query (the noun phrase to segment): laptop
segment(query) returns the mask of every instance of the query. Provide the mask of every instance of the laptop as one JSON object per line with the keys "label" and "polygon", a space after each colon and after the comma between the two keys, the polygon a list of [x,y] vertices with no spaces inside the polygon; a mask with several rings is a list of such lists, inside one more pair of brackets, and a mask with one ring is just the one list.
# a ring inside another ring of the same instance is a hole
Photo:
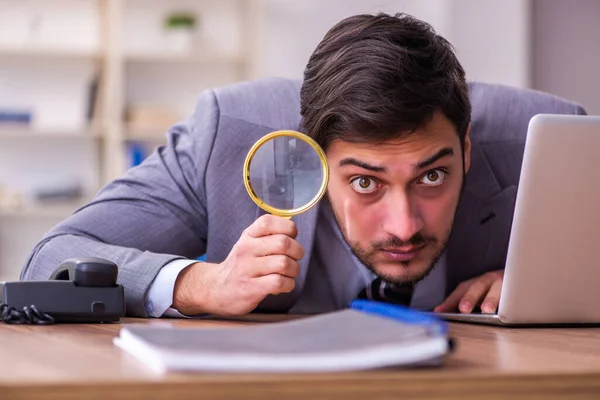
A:
{"label": "laptop", "polygon": [[445,320],[510,326],[539,325],[600,325],[600,116],[538,114],[530,120],[508,249],[503,285],[497,314],[482,314],[436,313]]}

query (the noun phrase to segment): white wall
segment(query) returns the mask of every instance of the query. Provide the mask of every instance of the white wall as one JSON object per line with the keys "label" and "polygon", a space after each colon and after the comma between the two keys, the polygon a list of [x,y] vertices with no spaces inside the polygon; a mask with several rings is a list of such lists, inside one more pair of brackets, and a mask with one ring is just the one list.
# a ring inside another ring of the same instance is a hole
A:
{"label": "white wall", "polygon": [[538,89],[550,92],[581,103],[589,114],[600,115],[600,0],[579,0],[572,2],[561,0],[535,0],[534,4],[533,53],[533,86]]}
{"label": "white wall", "polygon": [[266,7],[263,57],[261,61],[261,76],[276,76],[294,78],[301,78],[304,68],[311,54],[324,35],[331,27],[344,18],[355,14],[385,12],[391,13],[400,12],[407,12],[426,20],[435,25],[445,29],[447,11],[446,6],[447,2],[443,0],[434,0],[426,2],[415,0],[391,0],[386,1],[368,0],[306,0],[302,1],[290,0],[266,0]]}
{"label": "white wall", "polygon": [[302,1],[288,0],[266,0],[266,27],[261,71],[263,76],[277,76],[300,78],[310,55],[328,29],[343,18],[357,13],[396,12],[406,12],[428,22],[442,35],[452,42],[456,48],[459,59],[465,68],[469,79],[500,83],[522,87],[529,86],[529,50],[528,29],[530,16],[529,0],[432,0],[428,1],[412,0],[379,1],[373,0],[306,0]]}
{"label": "white wall", "polygon": [[505,84],[518,87],[530,87],[530,22],[531,16],[529,0],[454,0],[449,8],[449,26],[448,39],[456,46],[459,59],[465,68],[468,79]]}

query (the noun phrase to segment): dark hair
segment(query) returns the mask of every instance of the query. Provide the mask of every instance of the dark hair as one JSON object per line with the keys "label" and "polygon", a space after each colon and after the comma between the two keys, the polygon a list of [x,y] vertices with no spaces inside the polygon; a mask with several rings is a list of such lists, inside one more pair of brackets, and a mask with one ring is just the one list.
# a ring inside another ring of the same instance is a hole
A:
{"label": "dark hair", "polygon": [[436,110],[440,110],[455,126],[462,146],[470,119],[471,109],[464,69],[457,59],[452,46],[447,40],[437,34],[429,24],[406,14],[401,13],[393,16],[385,14],[352,16],[343,20],[330,29],[312,54],[304,73],[304,81],[300,92],[302,123],[304,131],[325,149],[336,139],[352,142],[381,142],[412,132],[428,123]]}

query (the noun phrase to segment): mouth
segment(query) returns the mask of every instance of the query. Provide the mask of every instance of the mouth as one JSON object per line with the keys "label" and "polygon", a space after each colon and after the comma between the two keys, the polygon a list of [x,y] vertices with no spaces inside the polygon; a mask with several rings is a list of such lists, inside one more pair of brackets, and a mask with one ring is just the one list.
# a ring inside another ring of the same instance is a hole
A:
{"label": "mouth", "polygon": [[389,248],[381,249],[380,251],[384,257],[390,261],[404,262],[408,262],[418,257],[421,252],[426,246],[426,243],[418,246],[401,247]]}

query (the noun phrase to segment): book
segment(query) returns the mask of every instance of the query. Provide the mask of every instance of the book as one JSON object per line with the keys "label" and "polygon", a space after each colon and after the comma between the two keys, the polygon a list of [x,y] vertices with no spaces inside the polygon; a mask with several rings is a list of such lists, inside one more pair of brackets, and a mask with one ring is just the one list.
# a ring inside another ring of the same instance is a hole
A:
{"label": "book", "polygon": [[119,336],[114,339],[114,344],[157,373],[173,371],[253,372],[329,372],[374,369],[388,367],[439,366],[452,348],[445,322],[434,316],[400,306],[368,301],[356,300],[348,309],[279,322],[238,327],[208,328],[193,328],[152,325],[129,325],[121,328]]}

